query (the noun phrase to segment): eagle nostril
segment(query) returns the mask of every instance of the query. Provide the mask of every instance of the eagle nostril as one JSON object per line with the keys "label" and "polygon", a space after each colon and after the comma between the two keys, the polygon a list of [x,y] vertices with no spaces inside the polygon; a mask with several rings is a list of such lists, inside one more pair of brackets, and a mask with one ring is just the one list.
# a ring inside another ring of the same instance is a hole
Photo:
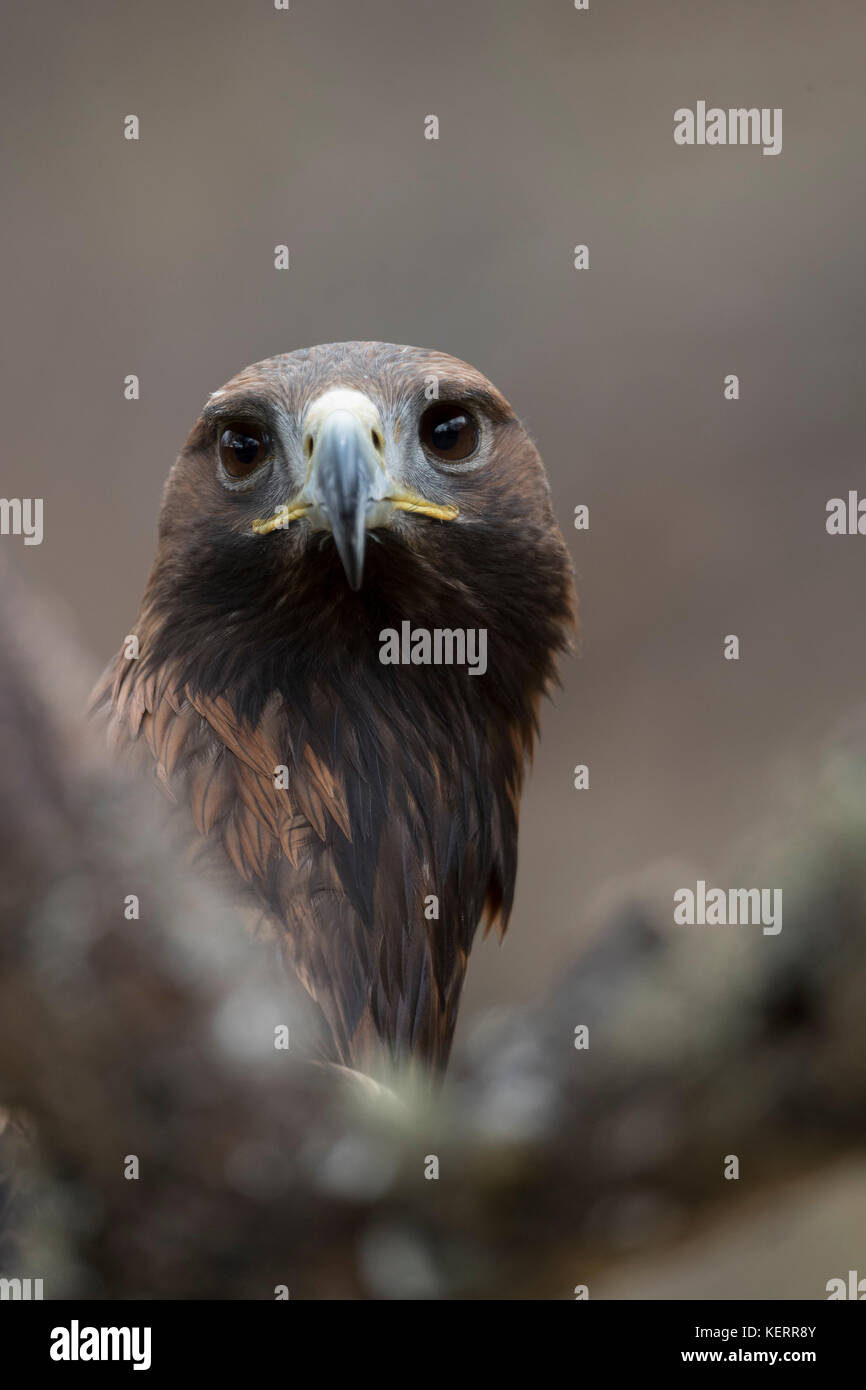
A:
{"label": "eagle nostril", "polygon": [[314,441],[313,440],[312,434],[307,434],[304,445],[304,449],[307,459],[311,458],[313,450]]}
{"label": "eagle nostril", "polygon": [[382,439],[377,430],[373,429],[371,431],[371,437],[374,448],[378,451],[382,446]]}

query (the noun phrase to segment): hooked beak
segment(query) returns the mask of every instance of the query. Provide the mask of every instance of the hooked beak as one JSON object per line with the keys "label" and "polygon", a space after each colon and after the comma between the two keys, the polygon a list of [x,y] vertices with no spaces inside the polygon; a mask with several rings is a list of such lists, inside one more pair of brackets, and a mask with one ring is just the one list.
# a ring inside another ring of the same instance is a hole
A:
{"label": "hooked beak", "polygon": [[321,423],[311,454],[307,488],[312,510],[318,510],[320,522],[331,531],[350,587],[354,590],[360,589],[363,573],[368,514],[372,506],[384,497],[384,473],[378,463],[370,432],[364,430],[356,415],[347,410],[335,410]]}
{"label": "hooked beak", "polygon": [[253,522],[253,531],[260,535],[284,528],[292,521],[305,516],[313,530],[330,530],[351,589],[358,590],[362,583],[367,529],[388,524],[396,511],[403,510],[445,520],[455,519],[459,509],[452,504],[436,504],[396,484],[389,478],[384,461],[384,431],[377,407],[368,397],[354,390],[334,389],[315,401],[307,412],[304,428],[304,449],[309,463],[304,487],[293,500],[277,508],[272,517]]}

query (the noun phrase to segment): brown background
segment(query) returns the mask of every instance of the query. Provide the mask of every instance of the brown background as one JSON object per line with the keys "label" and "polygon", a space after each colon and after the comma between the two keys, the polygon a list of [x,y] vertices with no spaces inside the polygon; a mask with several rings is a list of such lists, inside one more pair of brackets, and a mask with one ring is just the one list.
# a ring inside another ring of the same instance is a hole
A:
{"label": "brown background", "polygon": [[[294,0],[288,14],[261,2],[49,3],[8,18],[3,59],[4,147],[3,495],[45,497],[44,546],[1,540],[47,597],[61,600],[97,671],[130,626],[152,554],[161,483],[205,396],[246,363],[309,343],[361,337],[442,348],[479,366],[510,398],[539,444],[576,565],[583,617],[582,647],[543,723],[543,738],[524,808],[517,910],[505,945],[479,944],[470,973],[463,1033],[486,1007],[534,998],[582,944],[581,922],[600,891],[620,888],[654,860],[679,860],[712,880],[793,788],[808,791],[811,756],[866,689],[863,590],[866,538],[829,539],[823,527],[827,498],[864,489],[862,67],[866,17],[861,0],[694,1],[559,2]],[[784,108],[783,153],[771,159],[755,148],[679,148],[673,144],[673,110],[697,103]],[[773,1290],[820,1297],[810,1259],[783,1254],[768,1279]],[[844,1216],[834,1242],[829,1217],[807,1241],[830,1240],[823,1281],[857,1263]],[[575,503],[591,506],[591,531],[576,534],[570,520]],[[574,763],[590,764],[591,791],[572,791]],[[741,636],[741,662],[722,660],[724,634]],[[140,375],[141,401],[123,401],[123,376]],[[723,401],[723,376],[740,375],[741,401]],[[591,270],[573,271],[572,247],[589,244]],[[290,245],[291,271],[273,270],[273,246]],[[141,117],[140,142],[121,138],[126,114]],[[439,142],[422,138],[427,113],[440,117]],[[720,1273],[700,1294],[728,1290]]]}

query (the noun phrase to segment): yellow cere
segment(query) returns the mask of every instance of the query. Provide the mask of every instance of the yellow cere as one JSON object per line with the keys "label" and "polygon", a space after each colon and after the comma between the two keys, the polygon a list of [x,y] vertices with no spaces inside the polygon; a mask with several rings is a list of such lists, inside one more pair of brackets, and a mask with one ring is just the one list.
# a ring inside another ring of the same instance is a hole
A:
{"label": "yellow cere", "polygon": [[[408,497],[384,499],[391,502],[395,510],[402,510],[410,513],[425,515],[438,520],[447,521],[454,520],[459,514],[459,508],[452,504],[436,504],[419,497]],[[295,505],[286,504],[277,509],[272,517],[254,520],[252,527],[254,534],[264,535],[283,528],[292,521],[298,519],[310,510],[308,502]]]}

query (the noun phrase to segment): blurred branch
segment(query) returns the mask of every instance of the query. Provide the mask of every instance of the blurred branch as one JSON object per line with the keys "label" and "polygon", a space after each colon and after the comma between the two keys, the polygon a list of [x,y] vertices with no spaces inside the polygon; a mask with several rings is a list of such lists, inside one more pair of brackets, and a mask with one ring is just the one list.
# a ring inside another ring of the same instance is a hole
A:
{"label": "blurred branch", "polygon": [[[595,941],[543,1005],[486,1025],[469,1044],[440,1098],[405,1081],[398,1100],[341,1085],[335,1073],[303,1062],[303,1013],[264,949],[247,941],[224,895],[176,862],[163,807],[106,762],[78,718],[84,688],[65,638],[12,578],[4,574],[0,602],[0,767],[0,1102],[30,1116],[37,1139],[27,1152],[29,1194],[0,1206],[19,1241],[0,1243],[4,1274],[44,1278],[46,1296],[268,1298],[284,1283],[295,1297],[565,1297],[632,1250],[661,1248],[732,1205],[862,1146],[866,1127],[866,862],[866,783],[859,740],[825,768],[810,807],[774,851],[761,851],[761,882],[785,885],[784,930],[772,938],[755,927],[687,928],[673,926],[669,879],[660,874],[597,927]],[[22,1162],[20,1126],[12,1124],[0,1138],[0,1154]],[[284,1023],[293,1031],[290,1052],[274,1049],[274,1028]],[[141,896],[141,920],[126,921],[122,904],[132,892]],[[740,1158],[739,1181],[722,1177],[727,1154]],[[574,1028],[588,1025],[590,1048],[574,1049]],[[439,1157],[439,1181],[423,1177],[428,1154]],[[123,1177],[129,1155],[140,1160],[138,1180]]]}

